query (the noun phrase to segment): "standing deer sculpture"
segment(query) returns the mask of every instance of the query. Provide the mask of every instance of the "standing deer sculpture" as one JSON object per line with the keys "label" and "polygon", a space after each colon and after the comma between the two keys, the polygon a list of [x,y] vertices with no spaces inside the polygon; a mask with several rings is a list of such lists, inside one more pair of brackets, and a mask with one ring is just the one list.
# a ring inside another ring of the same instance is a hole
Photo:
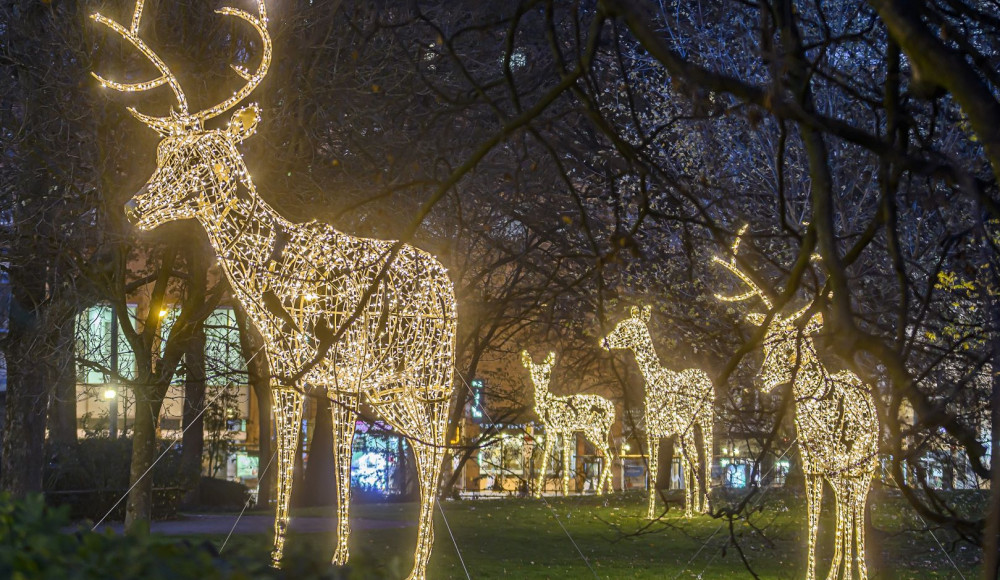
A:
{"label": "standing deer sculpture", "polygon": [[249,24],[260,36],[261,61],[255,72],[233,67],[247,83],[226,100],[201,112],[191,112],[177,78],[139,36],[144,0],[138,0],[129,28],[96,13],[93,18],[121,36],[151,62],[161,76],[147,82],[124,84],[93,75],[106,87],[125,92],[145,91],[167,84],[176,98],[178,110],[165,117],[153,117],[129,109],[136,118],[163,135],[157,149],[157,168],[147,183],[125,206],[127,218],[141,230],[150,230],[166,222],[193,218],[203,226],[233,293],[263,337],[271,370],[279,466],[273,562],[279,566],[286,536],[294,457],[297,452],[305,392],[332,399],[337,502],[337,543],[332,562],[340,566],[348,561],[350,474],[355,421],[361,404],[366,404],[411,441],[416,460],[421,501],[412,579],[424,579],[433,541],[432,519],[438,472],[443,460],[455,345],[456,309],[453,286],[444,267],[430,254],[404,243],[352,237],[320,222],[290,223],[258,196],[237,146],[253,134],[260,115],[256,104],[239,109],[224,128],[208,129],[203,124],[242,102],[267,74],[272,54],[264,0],[256,0],[258,15],[235,8],[221,8],[219,14],[234,16]]}
{"label": "standing deer sculpture", "polygon": [[[780,385],[791,384],[794,406],[794,419],[806,483],[808,539],[807,580],[816,578],[816,550],[824,480],[830,484],[836,501],[836,520],[834,552],[828,579],[851,578],[855,567],[861,580],[867,579],[864,526],[867,495],[878,466],[879,425],[872,390],[850,371],[830,372],[819,359],[812,335],[823,328],[822,314],[816,312],[800,329],[800,321],[811,308],[812,304],[788,316],[774,315],[767,329],[763,344],[764,358],[760,372],[762,388],[768,392]],[[730,302],[747,300],[757,296],[770,311],[774,308],[767,295],[736,263],[741,238],[746,229],[745,225],[739,232],[732,248],[732,257],[727,261],[715,256],[714,260],[738,277],[750,289],[736,296],[715,295],[718,299]],[[758,327],[767,317],[761,313],[751,313],[747,318]]]}
{"label": "standing deer sculpture", "polygon": [[[640,309],[632,306],[629,317],[621,321],[601,343],[605,349],[631,349],[645,380],[645,427],[647,439],[650,490],[647,515],[648,519],[655,519],[656,492],[655,487],[658,470],[658,454],[661,437],[677,436],[681,449],[681,469],[684,481],[685,499],[685,517],[691,518],[694,512],[707,513],[709,509],[709,492],[713,454],[714,386],[708,375],[700,369],[688,369],[676,372],[662,367],[653,346],[648,324],[651,315],[648,305]],[[704,460],[698,452],[695,436],[695,426],[699,426],[702,433]]]}
{"label": "standing deer sculpture", "polygon": [[534,493],[535,497],[541,497],[548,462],[555,440],[561,438],[563,470],[562,487],[564,496],[569,494],[570,458],[572,445],[575,441],[575,434],[579,432],[596,447],[603,457],[603,462],[596,491],[601,496],[605,488],[611,493],[611,466],[612,456],[610,443],[611,429],[615,419],[615,409],[612,402],[601,396],[593,394],[577,394],[565,396],[558,396],[551,393],[548,388],[555,359],[555,352],[550,352],[541,364],[535,364],[527,351],[522,351],[522,362],[529,371],[534,386],[535,410],[542,422],[545,434],[545,439],[542,463]]}

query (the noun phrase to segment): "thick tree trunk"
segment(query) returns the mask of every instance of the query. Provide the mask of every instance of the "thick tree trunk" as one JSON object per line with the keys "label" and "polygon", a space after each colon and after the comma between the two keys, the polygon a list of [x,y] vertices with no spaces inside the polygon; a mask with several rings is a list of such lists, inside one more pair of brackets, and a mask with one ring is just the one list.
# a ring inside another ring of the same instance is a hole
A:
{"label": "thick tree trunk", "polygon": [[10,493],[15,498],[22,498],[28,494],[42,491],[42,472],[44,465],[44,453],[43,448],[48,397],[48,389],[45,381],[48,375],[46,366],[15,351],[8,354],[8,387],[5,412],[6,416],[3,437],[2,466],[0,470],[0,488]]}
{"label": "thick tree trunk", "polygon": [[[983,579],[992,579],[1000,577],[1000,463],[997,459],[1000,454],[1000,338],[993,337],[992,366],[991,412],[990,469],[990,499],[983,541]],[[994,333],[1000,332],[1000,310],[994,309]]]}
{"label": "thick tree trunk", "polygon": [[149,521],[152,513],[152,497],[153,481],[151,473],[147,473],[155,461],[158,449],[156,434],[159,413],[163,397],[157,397],[150,391],[156,387],[140,386],[135,388],[135,420],[133,428],[133,444],[130,471],[130,482],[133,486],[129,493],[126,508],[125,524],[126,530],[132,530],[140,523]]}
{"label": "thick tree trunk", "polygon": [[657,475],[657,480],[655,483],[655,489],[660,490],[669,490],[671,487],[671,478],[675,446],[676,437],[670,437],[665,439],[659,448],[659,455],[657,459],[658,466]]}
{"label": "thick tree trunk", "polygon": [[77,441],[77,409],[75,361],[75,338],[74,334],[75,326],[73,319],[69,319],[61,325],[57,347],[53,355],[53,365],[49,367],[50,378],[48,382],[53,388],[50,404],[48,427],[50,441],[57,444],[71,444]]}
{"label": "thick tree trunk", "polygon": [[185,484],[188,488],[182,503],[195,506],[200,501],[199,486],[202,470],[202,461],[204,446],[204,416],[202,412],[205,405],[206,391],[205,332],[202,326],[187,344],[184,357],[186,365],[185,388],[182,422],[183,431],[182,444],[181,469],[184,475]]}
{"label": "thick tree trunk", "polygon": [[335,470],[333,452],[332,417],[331,403],[325,396],[313,400],[316,409],[312,441],[309,448],[308,461],[303,477],[301,499],[302,505],[313,506],[327,506],[336,503]]}
{"label": "thick tree trunk", "polygon": [[276,460],[272,456],[271,438],[272,434],[272,403],[269,364],[264,348],[264,341],[256,328],[249,321],[244,310],[238,305],[233,309],[240,332],[240,341],[242,354],[246,363],[249,385],[256,395],[258,408],[259,451],[258,456],[258,506],[267,506],[270,502],[277,472]]}

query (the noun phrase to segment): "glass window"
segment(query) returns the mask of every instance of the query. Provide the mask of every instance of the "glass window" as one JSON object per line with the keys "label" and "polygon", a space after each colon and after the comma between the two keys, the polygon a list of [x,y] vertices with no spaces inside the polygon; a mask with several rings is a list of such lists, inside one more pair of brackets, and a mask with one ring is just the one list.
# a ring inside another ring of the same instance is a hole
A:
{"label": "glass window", "polygon": [[[101,384],[113,381],[113,377],[108,376],[104,369],[110,370],[112,349],[117,348],[118,360],[118,374],[127,381],[136,379],[135,357],[130,345],[124,336],[119,323],[116,342],[112,334],[113,308],[107,304],[93,306],[82,311],[77,319],[76,328],[77,356],[79,360],[77,366],[78,381],[87,384]],[[136,314],[136,305],[128,305],[129,317],[134,318]]]}

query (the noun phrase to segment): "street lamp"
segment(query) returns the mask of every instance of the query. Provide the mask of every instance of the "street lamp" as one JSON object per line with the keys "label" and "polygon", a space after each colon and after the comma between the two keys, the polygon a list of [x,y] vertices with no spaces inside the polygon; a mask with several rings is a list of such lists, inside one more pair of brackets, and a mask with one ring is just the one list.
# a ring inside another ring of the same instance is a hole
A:
{"label": "street lamp", "polygon": [[110,386],[104,393],[104,398],[108,401],[109,423],[109,436],[112,440],[117,438],[117,426],[118,404],[117,393],[115,389]]}

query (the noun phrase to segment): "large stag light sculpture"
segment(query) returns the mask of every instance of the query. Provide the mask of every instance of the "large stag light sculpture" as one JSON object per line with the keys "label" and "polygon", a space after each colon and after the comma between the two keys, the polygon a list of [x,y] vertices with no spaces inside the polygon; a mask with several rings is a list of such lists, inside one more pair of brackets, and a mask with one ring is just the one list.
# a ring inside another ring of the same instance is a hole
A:
{"label": "large stag light sculpture", "polygon": [[232,7],[217,12],[242,19],[259,34],[262,58],[255,72],[233,67],[247,83],[223,102],[199,112],[191,112],[177,78],[139,36],[143,0],[138,0],[129,28],[98,14],[93,17],[138,49],[161,73],[155,80],[132,84],[118,83],[95,75],[104,87],[135,93],[168,84],[179,106],[167,117],[152,117],[130,109],[131,114],[164,136],[157,149],[157,168],[145,186],[126,205],[127,218],[143,231],[173,220],[195,219],[203,226],[234,293],[263,337],[271,370],[277,436],[278,488],[273,561],[280,563],[286,534],[294,457],[298,450],[304,393],[310,392],[333,400],[338,532],[333,563],[344,564],[348,558],[350,475],[355,418],[364,402],[410,439],[415,454],[421,498],[414,566],[410,578],[424,578],[433,540],[432,520],[438,470],[444,456],[447,414],[452,388],[456,311],[453,286],[444,267],[430,254],[403,243],[353,237],[317,221],[301,224],[287,221],[258,196],[237,146],[254,132],[260,114],[255,104],[238,110],[224,129],[206,129],[204,123],[239,104],[266,75],[272,57],[264,1],[257,0],[257,15]]}
{"label": "large stag light sculpture", "polygon": [[572,444],[575,440],[575,434],[580,431],[596,448],[604,458],[596,492],[600,496],[606,488],[611,493],[611,466],[612,456],[610,444],[611,429],[615,419],[615,409],[613,403],[605,398],[594,394],[579,394],[564,396],[553,395],[548,389],[556,354],[550,351],[542,364],[535,364],[527,351],[522,351],[522,362],[529,371],[534,386],[535,409],[543,425],[545,436],[542,464],[534,491],[535,497],[540,497],[545,480],[546,468],[556,438],[562,439],[563,476],[562,481],[563,495],[568,495],[570,472],[569,462]]}
{"label": "large stag light sculpture", "polygon": [[[819,359],[812,335],[823,327],[822,315],[816,312],[800,329],[800,320],[812,308],[808,306],[789,316],[774,315],[764,338],[764,359],[760,373],[762,388],[769,391],[780,385],[791,384],[795,408],[794,418],[806,482],[808,537],[807,580],[816,578],[816,549],[824,479],[833,487],[836,504],[836,521],[834,553],[828,578],[851,578],[855,567],[862,580],[867,578],[864,526],[867,494],[878,465],[879,424],[872,390],[850,371],[830,372]],[[732,302],[759,297],[769,311],[774,308],[766,293],[735,263],[741,238],[746,229],[744,225],[732,246],[732,257],[728,260],[714,259],[741,280],[750,290],[737,296],[715,295],[721,300]],[[757,326],[767,318],[763,313],[752,313],[747,318]]]}
{"label": "large stag light sculpture", "polygon": [[[677,436],[681,447],[681,469],[684,479],[685,501],[685,517],[692,517],[694,511],[706,514],[709,510],[709,490],[713,455],[714,387],[708,375],[700,369],[688,369],[677,372],[662,367],[655,351],[647,324],[650,318],[650,309],[647,305],[641,309],[632,306],[629,317],[621,321],[601,343],[607,349],[631,349],[645,380],[645,424],[647,440],[650,486],[647,517],[654,520],[656,499],[655,486],[658,469],[658,453],[661,437]],[[697,424],[702,431],[704,460],[697,449],[694,429]]]}

